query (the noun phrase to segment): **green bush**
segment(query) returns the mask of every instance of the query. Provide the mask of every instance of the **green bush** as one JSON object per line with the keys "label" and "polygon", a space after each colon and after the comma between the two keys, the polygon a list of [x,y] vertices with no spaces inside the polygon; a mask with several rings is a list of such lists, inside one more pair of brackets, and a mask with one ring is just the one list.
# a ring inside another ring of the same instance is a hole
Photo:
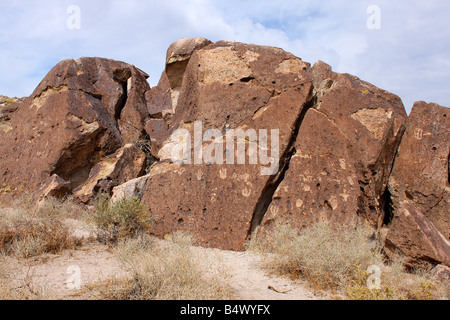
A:
{"label": "green bush", "polygon": [[134,197],[128,199],[124,198],[112,203],[110,196],[106,194],[100,194],[97,198],[94,204],[95,212],[94,217],[94,221],[100,230],[98,237],[99,241],[103,243],[116,243],[118,239],[122,238],[133,237],[137,235],[141,232],[147,230],[152,221],[148,213],[146,206],[141,203],[140,200]]}

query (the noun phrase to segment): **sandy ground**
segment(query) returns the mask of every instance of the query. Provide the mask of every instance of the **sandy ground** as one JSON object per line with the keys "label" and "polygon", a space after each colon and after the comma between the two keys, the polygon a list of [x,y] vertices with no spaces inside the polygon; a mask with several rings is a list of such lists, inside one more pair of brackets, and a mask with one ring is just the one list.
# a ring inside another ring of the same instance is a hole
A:
{"label": "sandy ground", "polygon": [[[111,250],[106,246],[94,242],[83,246],[77,250],[66,251],[60,255],[45,255],[29,260],[16,261],[22,270],[22,276],[31,276],[34,282],[44,287],[46,291],[50,292],[52,299],[65,300],[86,300],[95,298],[91,293],[94,286],[114,277],[120,277],[124,275],[117,260]],[[213,275],[220,274],[222,279],[231,287],[237,300],[315,300],[326,299],[325,295],[316,295],[304,285],[286,278],[269,275],[264,268],[260,256],[250,252],[236,252],[194,247],[192,253],[200,256],[207,263],[209,272]]]}

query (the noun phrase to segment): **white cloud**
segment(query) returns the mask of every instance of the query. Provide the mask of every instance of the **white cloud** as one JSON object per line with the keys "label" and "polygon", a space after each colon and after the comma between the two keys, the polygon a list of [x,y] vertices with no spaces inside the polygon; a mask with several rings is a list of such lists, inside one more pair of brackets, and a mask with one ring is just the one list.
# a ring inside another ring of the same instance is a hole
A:
{"label": "white cloud", "polygon": [[[202,0],[141,1],[137,0],[17,0],[0,4],[3,19],[0,23],[0,65],[3,75],[0,79],[0,94],[20,96],[29,95],[49,70],[62,59],[84,56],[101,56],[125,61],[134,64],[151,75],[150,83],[155,86],[163,69],[166,50],[171,43],[182,37],[206,37],[213,41],[230,40],[280,47],[312,63],[319,59],[331,64],[336,71],[352,73],[374,84],[399,95],[403,100],[408,111],[416,100],[433,101],[450,107],[450,98],[448,94],[450,75],[450,24],[446,16],[450,10],[450,2],[443,0],[419,1],[407,1],[367,0],[363,1],[337,0],[319,1],[305,0],[301,1],[237,0],[224,1]],[[381,8],[381,30],[370,30],[366,27],[367,7],[374,4]],[[68,15],[66,10],[69,5],[78,5],[81,10],[81,30],[70,30],[65,26]]]}

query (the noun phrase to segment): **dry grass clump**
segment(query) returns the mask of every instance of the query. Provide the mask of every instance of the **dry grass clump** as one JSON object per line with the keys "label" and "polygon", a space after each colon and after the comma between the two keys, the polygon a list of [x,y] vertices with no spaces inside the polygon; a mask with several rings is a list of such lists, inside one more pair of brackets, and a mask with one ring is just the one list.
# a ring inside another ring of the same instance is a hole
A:
{"label": "dry grass clump", "polygon": [[367,241],[368,234],[365,228],[353,229],[347,228],[341,225],[334,225],[326,220],[321,220],[310,227],[302,230],[301,234],[288,225],[276,225],[261,244],[266,252],[272,253],[267,256],[266,260],[271,269],[281,274],[289,274],[295,277],[301,277],[306,279],[315,287],[320,289],[337,288],[350,282],[358,268],[366,269],[371,265],[381,262],[381,256],[373,244]]}
{"label": "dry grass clump", "polygon": [[42,201],[38,207],[28,197],[24,197],[19,200],[16,200],[10,208],[0,208],[0,251],[7,255],[12,255],[23,258],[28,258],[40,255],[46,253],[58,253],[65,249],[70,249],[80,245],[80,240],[73,236],[70,229],[63,221],[67,216],[75,214],[78,209],[71,201],[62,201],[52,198]]}
{"label": "dry grass clump", "polygon": [[192,239],[188,236],[176,233],[170,240],[162,244],[143,236],[133,239],[128,239],[121,242],[115,250],[118,258],[126,272],[130,277],[126,279],[112,280],[100,290],[102,299],[119,300],[219,300],[231,298],[230,290],[221,285],[219,281],[206,276],[207,271],[201,260],[191,252]]}
{"label": "dry grass clump", "polygon": [[13,267],[11,263],[6,256],[0,254],[0,300],[48,300],[52,298],[51,293],[42,286],[35,283],[33,276],[28,273],[22,274],[20,271]]}
{"label": "dry grass clump", "polygon": [[106,244],[113,244],[117,243],[119,239],[134,237],[148,229],[152,221],[147,210],[146,206],[141,203],[140,200],[134,197],[120,199],[113,203],[109,195],[101,193],[96,200],[94,204],[95,212],[93,216],[93,220],[99,229],[98,238],[99,241]]}
{"label": "dry grass clump", "polygon": [[441,283],[436,281],[431,274],[430,270],[424,269],[419,269],[407,271],[402,257],[398,256],[392,260],[385,263],[381,268],[381,276],[380,287],[377,289],[369,289],[367,282],[370,276],[368,273],[359,269],[357,275],[348,288],[346,288],[346,294],[350,299],[357,300],[435,300],[448,299],[449,297],[447,292],[449,284]]}
{"label": "dry grass clump", "polygon": [[[369,239],[370,233],[365,227],[351,228],[325,220],[321,220],[299,232],[288,225],[276,225],[263,239],[253,240],[249,250],[258,250],[263,253],[267,267],[276,273],[306,280],[313,288],[343,292],[350,299],[371,299],[382,300],[415,299],[438,299],[446,295],[442,286],[434,282],[429,272],[423,271],[407,272],[402,261],[398,259],[390,262],[386,262],[377,243]],[[369,285],[376,275],[375,273],[369,273],[369,267],[379,270],[379,286],[373,287]]]}

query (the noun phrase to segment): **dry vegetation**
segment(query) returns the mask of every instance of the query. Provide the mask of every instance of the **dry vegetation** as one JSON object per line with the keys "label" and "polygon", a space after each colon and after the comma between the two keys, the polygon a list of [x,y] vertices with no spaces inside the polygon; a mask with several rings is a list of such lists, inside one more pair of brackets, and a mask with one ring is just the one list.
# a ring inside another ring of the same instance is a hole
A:
{"label": "dry vegetation", "polygon": [[115,253],[129,277],[120,279],[112,279],[101,287],[95,289],[99,291],[101,299],[124,300],[217,300],[232,299],[232,292],[217,279],[206,276],[205,264],[191,251],[192,243],[191,237],[181,234],[174,234],[168,242],[158,243],[146,236],[141,236],[137,238],[123,241],[115,248]]}
{"label": "dry vegetation", "polygon": [[6,256],[4,255],[0,255],[0,300],[47,300],[54,299],[52,291],[42,285],[35,282],[34,275],[30,272],[30,268],[23,270],[18,270],[17,265]]}
{"label": "dry vegetation", "polygon": [[34,205],[30,197],[25,196],[13,204],[13,209],[1,209],[0,214],[0,253],[7,255],[12,255],[22,258],[28,258],[37,256],[46,253],[59,253],[63,250],[72,248],[81,245],[80,241],[72,234],[70,229],[63,220],[75,216],[80,208],[70,201],[60,201],[52,198],[45,201],[41,202],[39,206]]}
{"label": "dry vegetation", "polygon": [[95,226],[98,241],[111,247],[121,264],[125,273],[131,276],[120,279],[111,279],[106,283],[91,287],[91,293],[99,299],[142,300],[169,300],[176,299],[199,300],[211,300],[232,298],[230,291],[218,281],[205,276],[206,272],[205,266],[199,258],[191,253],[192,239],[188,236],[175,233],[165,245],[158,244],[149,236],[145,232],[151,221],[144,206],[136,198],[124,199],[112,203],[108,196],[100,195],[95,202],[93,211],[88,211],[69,200],[45,199],[37,208],[30,197],[24,197],[9,204],[7,208],[0,208],[0,300],[46,299],[50,298],[50,293],[35,283],[32,274],[19,274],[11,265],[12,258],[26,260],[47,253],[57,254],[67,249],[73,249],[83,244],[68,224],[66,219],[81,219]]}
{"label": "dry vegetation", "polygon": [[[404,300],[408,299],[425,300],[448,298],[448,284],[436,283],[428,270],[415,270],[407,272],[403,261],[399,258],[389,261],[384,257],[377,242],[370,240],[370,234],[365,227],[354,229],[320,219],[317,223],[299,233],[288,225],[278,225],[267,235],[251,242],[248,248],[263,254],[268,269],[278,274],[304,279],[315,289],[326,290],[343,293],[347,299],[368,300]],[[368,282],[374,274],[367,272],[372,265],[379,268],[381,277],[379,289],[369,289]]]}
{"label": "dry vegetation", "polygon": [[0,300],[24,300],[47,299],[51,297],[50,291],[35,283],[33,276],[29,269],[25,271],[17,267],[16,259],[29,259],[47,253],[57,254],[67,249],[73,249],[82,244],[81,240],[74,236],[70,228],[65,221],[68,217],[79,219],[83,209],[69,200],[61,201],[52,198],[41,202],[37,207],[31,196],[25,195],[8,204],[8,208],[0,205]]}
{"label": "dry vegetation", "polygon": [[[79,206],[70,200],[47,199],[36,206],[30,197],[25,196],[6,207],[0,207],[0,299],[16,300],[29,299],[47,299],[52,297],[49,291],[35,283],[32,274],[13,267],[14,259],[28,260],[46,253],[58,254],[67,249],[75,249],[84,244],[67,221],[71,219],[93,224],[97,237],[88,240],[107,244],[120,262],[125,275],[91,287],[90,291],[95,298],[106,300],[210,300],[233,299],[233,295],[220,276],[208,274],[204,259],[192,252],[192,238],[182,234],[174,234],[166,241],[157,241],[145,233],[152,220],[145,207],[136,199],[122,199],[112,204],[109,197],[100,195],[91,211]],[[402,260],[387,261],[380,250],[377,241],[371,241],[369,232],[363,227],[352,229],[320,219],[316,224],[299,232],[288,225],[278,225],[269,233],[252,241],[248,248],[262,255],[268,270],[279,275],[288,275],[292,278],[306,280],[312,288],[340,293],[344,298],[361,300],[434,299],[449,298],[449,285],[436,282],[427,270],[406,271]],[[369,289],[368,282],[371,275],[367,270],[371,266],[376,266],[380,269],[381,281],[379,289]]]}
{"label": "dry vegetation", "polygon": [[106,194],[100,194],[94,204],[94,208],[93,221],[99,229],[98,232],[98,240],[103,243],[108,244],[115,244],[120,239],[135,237],[146,231],[152,222],[151,218],[148,214],[147,208],[141,203],[139,199],[133,197],[129,199],[120,199],[116,202],[112,202],[110,196]]}

